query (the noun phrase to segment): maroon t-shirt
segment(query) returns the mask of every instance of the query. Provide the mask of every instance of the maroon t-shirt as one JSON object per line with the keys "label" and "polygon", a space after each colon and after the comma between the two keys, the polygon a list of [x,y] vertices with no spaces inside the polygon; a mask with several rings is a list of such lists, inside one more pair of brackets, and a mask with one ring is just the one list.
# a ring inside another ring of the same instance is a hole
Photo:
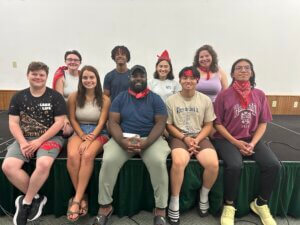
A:
{"label": "maroon t-shirt", "polygon": [[[255,88],[251,90],[250,98],[250,102],[247,109],[242,108],[239,101],[239,98],[235,90],[231,86],[229,88],[223,91],[218,95],[214,104],[214,108],[216,116],[215,124],[223,125],[232,136],[237,139],[251,139],[253,136],[259,124],[269,122],[272,120],[272,116],[269,107],[267,99],[263,91]],[[220,139],[225,138],[221,135],[217,131],[214,136]]]}

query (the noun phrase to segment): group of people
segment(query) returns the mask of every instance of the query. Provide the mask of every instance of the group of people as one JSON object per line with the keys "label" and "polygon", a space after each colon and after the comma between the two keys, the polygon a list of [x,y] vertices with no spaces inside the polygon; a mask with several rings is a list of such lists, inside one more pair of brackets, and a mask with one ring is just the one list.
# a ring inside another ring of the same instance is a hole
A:
{"label": "group of people", "polygon": [[[207,216],[209,211],[209,193],[217,178],[219,167],[219,157],[224,163],[224,205],[220,221],[222,225],[234,225],[235,206],[244,158],[254,159],[260,167],[260,186],[258,195],[249,206],[261,218],[263,225],[274,225],[276,222],[269,211],[268,202],[280,169],[280,164],[275,155],[260,140],[266,129],[267,124],[272,118],[265,94],[260,90],[255,88],[255,74],[252,62],[246,58],[239,59],[232,65],[231,74],[232,81],[228,88],[227,74],[218,66],[217,54],[211,46],[205,45],[197,49],[192,66],[184,67],[179,73],[179,82],[175,81],[169,52],[165,50],[158,58],[153,79],[148,83],[146,68],[138,64],[129,69],[130,52],[126,46],[116,46],[110,54],[117,67],[105,76],[102,90],[99,74],[95,67],[87,65],[78,70],[83,59],[77,50],[65,52],[65,66],[57,68],[53,80],[53,89],[46,87],[49,69],[43,62],[33,62],[28,66],[27,75],[30,87],[19,92],[12,98],[9,109],[9,128],[16,141],[9,146],[2,168],[10,182],[24,194],[17,197],[15,202],[16,210],[13,220],[15,225],[22,225],[39,217],[47,200],[46,196],[38,193],[48,176],[52,165],[63,147],[67,142],[67,168],[76,193],[69,201],[67,217],[71,222],[88,213],[88,197],[85,192],[93,170],[95,157],[103,151],[103,158],[99,178],[99,191],[98,200],[100,209],[92,225],[106,225],[113,212],[113,192],[119,171],[127,160],[136,155],[140,155],[149,172],[154,192],[155,205],[153,225],[165,225],[167,219],[171,225],[180,224],[179,199],[185,168],[193,156],[204,167],[203,184],[199,191],[198,212],[201,217]],[[23,164],[36,156],[36,167],[30,177],[22,168]],[[170,172],[170,198],[169,195],[169,179],[166,162],[169,153],[173,161]]]}

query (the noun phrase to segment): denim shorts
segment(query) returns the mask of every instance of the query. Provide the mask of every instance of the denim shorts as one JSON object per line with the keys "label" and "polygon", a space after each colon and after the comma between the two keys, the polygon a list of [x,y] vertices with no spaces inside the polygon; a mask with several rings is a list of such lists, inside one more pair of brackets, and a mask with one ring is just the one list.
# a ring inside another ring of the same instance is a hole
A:
{"label": "denim shorts", "polygon": [[[93,132],[97,125],[95,124],[80,124],[80,127],[82,131],[86,134],[88,134],[92,132]],[[102,130],[96,139],[97,140],[101,142],[103,144],[105,144],[108,140],[109,138],[108,133],[106,129],[102,129]]]}

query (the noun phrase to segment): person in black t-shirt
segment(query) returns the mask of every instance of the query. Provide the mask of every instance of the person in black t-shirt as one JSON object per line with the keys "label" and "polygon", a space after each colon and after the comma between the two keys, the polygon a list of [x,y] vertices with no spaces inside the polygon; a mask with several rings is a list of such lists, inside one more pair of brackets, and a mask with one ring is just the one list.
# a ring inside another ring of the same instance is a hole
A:
{"label": "person in black t-shirt", "polygon": [[[52,164],[59,153],[64,143],[64,140],[61,135],[61,131],[67,111],[65,102],[61,94],[51,89],[46,87],[46,83],[49,69],[48,66],[41,62],[33,62],[28,66],[27,73],[27,77],[30,87],[19,92],[12,98],[9,109],[9,128],[15,140],[7,149],[6,157],[2,165],[2,170],[10,182],[24,194],[17,197],[15,202],[16,208],[16,212],[13,219],[14,225],[25,225],[29,221],[35,220],[41,215],[43,206],[47,203],[47,196],[39,195],[38,192],[48,177]],[[32,157],[36,157],[36,168],[30,177],[22,168],[24,162],[28,162]]]}

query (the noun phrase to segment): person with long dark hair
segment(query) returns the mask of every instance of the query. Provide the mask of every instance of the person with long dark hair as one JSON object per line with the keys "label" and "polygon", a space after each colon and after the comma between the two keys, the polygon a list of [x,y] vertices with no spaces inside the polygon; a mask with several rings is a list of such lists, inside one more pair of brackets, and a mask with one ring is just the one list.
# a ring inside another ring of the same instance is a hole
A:
{"label": "person with long dark hair", "polygon": [[214,134],[215,138],[214,142],[219,156],[224,161],[224,206],[221,218],[221,225],[234,225],[235,207],[235,201],[237,197],[243,163],[243,158],[255,160],[260,168],[260,186],[258,196],[251,202],[250,207],[254,213],[260,217],[264,225],[275,225],[276,223],[271,214],[268,207],[268,202],[276,181],[280,168],[280,164],[274,153],[260,140],[266,131],[267,123],[271,121],[272,117],[265,94],[260,90],[255,88],[255,74],[251,60],[241,58],[232,65],[231,74],[233,80],[229,88],[219,94],[215,100],[214,107],[217,118],[214,122],[217,132]]}
{"label": "person with long dark hair", "polygon": [[69,97],[68,102],[71,123],[74,130],[74,135],[69,140],[67,148],[68,151],[67,166],[72,182],[76,192],[74,197],[70,199],[67,218],[72,221],[76,221],[79,217],[87,214],[88,208],[87,196],[84,195],[86,188],[92,172],[96,155],[103,150],[103,146],[108,140],[108,136],[105,127],[106,122],[108,117],[108,113],[110,105],[110,100],[108,96],[103,95],[98,71],[93,66],[84,66],[80,72],[77,92],[72,93]]}
{"label": "person with long dark hair", "polygon": [[165,102],[167,98],[171,95],[176,93],[181,90],[181,87],[178,82],[174,80],[173,70],[171,60],[169,56],[169,54],[167,50],[165,50],[158,58],[157,62],[155,66],[154,79],[151,80],[148,85],[149,85],[150,90],[159,95],[163,100]]}
{"label": "person with long dark hair", "polygon": [[214,102],[216,97],[221,90],[225,90],[228,86],[227,76],[225,72],[218,66],[218,59],[217,54],[213,48],[209,45],[204,45],[198,49],[195,54],[194,59],[193,66],[197,68],[200,74],[200,78],[196,86],[196,90],[204,94],[205,94],[211,98],[212,102]]}

